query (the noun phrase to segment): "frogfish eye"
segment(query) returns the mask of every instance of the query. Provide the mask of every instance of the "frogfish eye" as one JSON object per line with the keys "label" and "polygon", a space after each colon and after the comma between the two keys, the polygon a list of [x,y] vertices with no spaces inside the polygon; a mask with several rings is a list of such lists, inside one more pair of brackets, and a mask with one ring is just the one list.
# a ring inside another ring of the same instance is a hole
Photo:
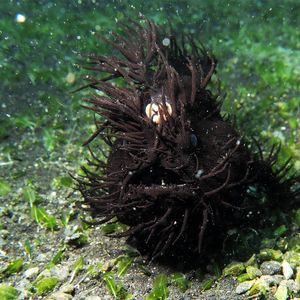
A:
{"label": "frogfish eye", "polygon": [[195,134],[193,132],[190,137],[190,141],[192,146],[195,147],[197,146],[198,142],[198,140]]}

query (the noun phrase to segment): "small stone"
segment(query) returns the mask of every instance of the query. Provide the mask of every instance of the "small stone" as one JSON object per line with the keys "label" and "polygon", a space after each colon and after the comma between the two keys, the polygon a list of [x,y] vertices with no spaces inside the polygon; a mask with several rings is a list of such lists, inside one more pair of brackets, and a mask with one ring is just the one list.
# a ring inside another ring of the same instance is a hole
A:
{"label": "small stone", "polygon": [[104,299],[100,297],[95,295],[92,295],[85,298],[87,300],[102,300]]}
{"label": "small stone", "polygon": [[245,281],[239,284],[236,288],[235,292],[238,294],[242,294],[248,291],[249,290],[250,290],[253,285],[255,281],[256,280],[251,280],[253,281]]}
{"label": "small stone", "polygon": [[65,281],[66,279],[69,275],[69,269],[66,267],[62,266],[58,267],[59,266],[55,266],[50,269],[51,275],[52,276],[59,278],[60,281]]}
{"label": "small stone", "polygon": [[279,262],[275,261],[266,261],[261,264],[260,269],[263,275],[270,275],[279,274],[281,271],[281,264]]}
{"label": "small stone", "polygon": [[60,288],[60,292],[69,294],[73,293],[74,289],[75,289],[74,285],[70,284],[66,284],[64,285]]}
{"label": "small stone", "polygon": [[4,239],[6,239],[9,235],[9,231],[5,229],[4,229],[0,231],[0,236]]}
{"label": "small stone", "polygon": [[29,279],[34,277],[34,276],[38,274],[39,270],[39,268],[38,267],[35,267],[27,269],[24,273],[25,278]]}
{"label": "small stone", "polygon": [[283,261],[282,264],[282,272],[285,278],[285,279],[289,280],[288,279],[292,278],[293,274],[294,273],[292,268],[288,262],[287,261]]}
{"label": "small stone", "polygon": [[276,274],[278,275],[274,275],[272,276],[274,280],[274,283],[277,285],[279,285],[282,280],[284,280],[284,276],[282,275]]}
{"label": "small stone", "polygon": [[294,280],[290,279],[289,280],[285,280],[281,281],[280,285],[283,285],[287,287],[289,291],[292,291],[296,293],[297,291],[296,282]]}
{"label": "small stone", "polygon": [[[268,275],[262,275],[259,280],[263,285],[268,287],[273,286],[277,284],[276,279],[275,280],[274,276]],[[279,282],[278,283],[279,285]]]}
{"label": "small stone", "polygon": [[[19,281],[15,284],[15,288],[16,288],[20,291],[26,290],[29,285],[30,285],[30,281],[26,278],[25,278],[18,280]],[[0,295],[1,296],[1,292]],[[19,299],[21,299],[20,297]],[[1,297],[0,298],[1,300]]]}
{"label": "small stone", "polygon": [[44,270],[39,274],[37,279],[39,279],[47,277],[51,277],[51,273],[49,269],[46,269]]}
{"label": "small stone", "polygon": [[1,248],[6,245],[7,242],[1,237],[0,238],[0,248]]}
{"label": "small stone", "polygon": [[276,291],[275,295],[274,295],[276,299],[277,300],[284,300],[288,299],[288,290],[287,286],[283,285],[285,284],[280,284]]}
{"label": "small stone", "polygon": [[47,296],[47,300],[69,300],[73,299],[73,296],[69,294],[64,293],[59,291],[54,293],[48,297]]}
{"label": "small stone", "polygon": [[48,256],[50,256],[44,253],[40,253],[36,258],[36,261],[39,262],[45,262],[48,260]]}

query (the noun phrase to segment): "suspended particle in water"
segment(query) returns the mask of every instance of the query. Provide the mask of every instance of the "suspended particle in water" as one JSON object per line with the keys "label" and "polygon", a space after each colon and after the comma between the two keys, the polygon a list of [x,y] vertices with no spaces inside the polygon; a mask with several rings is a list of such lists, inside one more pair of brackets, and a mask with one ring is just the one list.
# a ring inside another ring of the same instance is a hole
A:
{"label": "suspended particle in water", "polygon": [[170,39],[168,38],[164,38],[162,42],[163,45],[167,47],[168,46],[170,45]]}
{"label": "suspended particle in water", "polygon": [[20,23],[24,23],[26,20],[26,16],[20,13],[18,13],[15,18],[16,22]]}

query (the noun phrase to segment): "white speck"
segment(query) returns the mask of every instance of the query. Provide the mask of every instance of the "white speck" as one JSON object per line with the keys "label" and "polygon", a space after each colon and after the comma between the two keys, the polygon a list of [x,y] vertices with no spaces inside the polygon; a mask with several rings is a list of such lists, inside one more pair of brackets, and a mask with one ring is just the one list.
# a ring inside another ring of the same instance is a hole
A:
{"label": "white speck", "polygon": [[236,145],[240,145],[240,142],[242,141],[238,140],[237,139]]}
{"label": "white speck", "polygon": [[81,38],[81,36],[77,36],[77,40],[80,40]]}
{"label": "white speck", "polygon": [[164,186],[166,185],[163,179],[161,181],[161,185]]}
{"label": "white speck", "polygon": [[200,169],[196,172],[195,177],[195,178],[199,179],[204,172],[202,169]]}
{"label": "white speck", "polygon": [[162,42],[163,46],[167,46],[166,47],[170,45],[170,39],[168,38],[164,38]]}
{"label": "white speck", "polygon": [[18,13],[15,18],[16,22],[20,23],[24,23],[26,20],[26,19],[25,15]]}
{"label": "white speck", "polygon": [[173,224],[176,225],[177,224],[177,220],[176,222],[175,220]]}
{"label": "white speck", "polygon": [[136,207],[133,207],[133,210],[136,211]]}
{"label": "white speck", "polygon": [[249,218],[253,213],[252,211],[249,211],[247,215],[245,216]]}
{"label": "white speck", "polygon": [[276,139],[277,138],[283,142],[285,141],[285,138],[282,132],[277,130],[276,129],[273,133],[273,135]]}
{"label": "white speck", "polygon": [[134,172],[130,171],[129,170],[128,175],[132,175],[133,173]]}

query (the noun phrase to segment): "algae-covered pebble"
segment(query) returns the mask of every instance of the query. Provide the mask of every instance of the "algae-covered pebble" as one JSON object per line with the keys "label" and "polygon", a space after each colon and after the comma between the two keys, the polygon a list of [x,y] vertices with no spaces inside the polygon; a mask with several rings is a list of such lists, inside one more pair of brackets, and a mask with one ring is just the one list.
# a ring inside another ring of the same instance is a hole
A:
{"label": "algae-covered pebble", "polygon": [[300,233],[297,234],[293,236],[288,239],[288,249],[293,251],[299,252],[300,248]]}
{"label": "algae-covered pebble", "polygon": [[295,281],[291,279],[287,280],[282,280],[280,283],[280,285],[285,285],[288,289],[289,293],[293,292],[297,293],[297,286]]}
{"label": "algae-covered pebble", "polygon": [[246,273],[244,273],[242,274],[237,277],[237,281],[240,283],[244,282],[245,281],[250,280],[250,278],[248,274]]}
{"label": "algae-covered pebble", "polygon": [[289,251],[285,253],[283,258],[292,266],[290,267],[296,268],[294,267],[300,266],[300,253],[295,251]]}
{"label": "algae-covered pebble", "polygon": [[250,290],[253,285],[255,281],[256,280],[251,280],[253,281],[245,281],[239,284],[236,288],[235,292],[238,294],[242,294],[248,291],[249,290]]}
{"label": "algae-covered pebble", "polygon": [[282,263],[282,272],[285,278],[285,279],[289,279],[293,276],[293,272],[294,273],[292,268],[288,262],[284,260]]}
{"label": "algae-covered pebble", "polygon": [[262,284],[262,285],[269,286],[267,287],[277,285],[285,278],[281,275],[272,275],[274,276],[268,275],[262,275],[259,280]]}
{"label": "algae-covered pebble", "polygon": [[231,275],[234,276],[238,276],[244,272],[245,270],[245,265],[243,263],[239,262],[232,262],[232,263],[226,266],[223,270],[223,276],[227,276]]}
{"label": "algae-covered pebble", "polygon": [[262,273],[257,267],[251,266],[247,266],[246,269],[246,271],[249,277],[249,279],[253,279],[257,277],[259,277],[263,274]]}
{"label": "algae-covered pebble", "polygon": [[13,300],[18,298],[18,292],[14,287],[6,285],[7,284],[4,284],[0,285],[0,299],[3,300]]}
{"label": "algae-covered pebble", "polygon": [[274,295],[276,299],[277,300],[284,300],[288,299],[288,289],[286,285],[282,284],[280,284],[276,291],[275,295]]}
{"label": "algae-covered pebble", "polygon": [[270,260],[274,260],[278,261],[281,260],[283,255],[281,251],[280,250],[276,250],[268,248],[266,248],[261,250],[258,256],[258,258],[262,261]]}
{"label": "algae-covered pebble", "polygon": [[39,280],[35,283],[34,287],[36,290],[37,295],[41,295],[46,293],[50,291],[58,284],[59,280],[58,278],[54,277],[46,277]]}

